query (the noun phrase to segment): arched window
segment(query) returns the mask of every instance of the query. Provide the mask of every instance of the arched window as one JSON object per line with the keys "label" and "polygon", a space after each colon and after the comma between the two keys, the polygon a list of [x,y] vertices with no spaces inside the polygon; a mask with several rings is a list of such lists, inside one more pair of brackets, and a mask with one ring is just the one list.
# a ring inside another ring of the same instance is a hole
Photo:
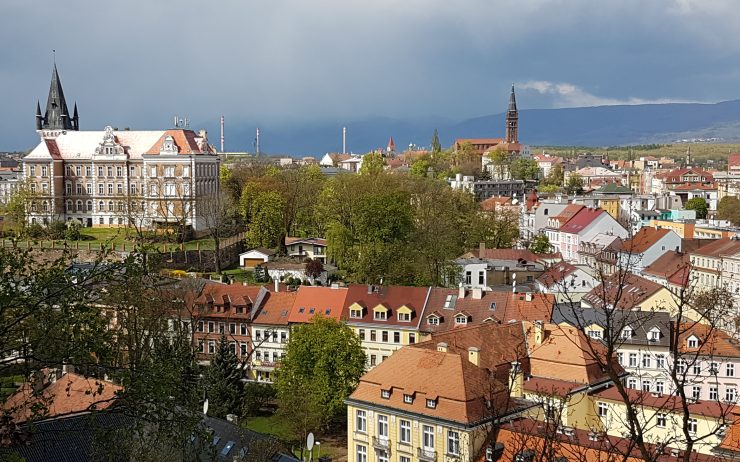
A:
{"label": "arched window", "polygon": [[103,201],[99,201],[98,206],[98,211],[104,211],[104,203]]}
{"label": "arched window", "polygon": [[88,200],[86,203],[86,210],[87,212],[91,212],[93,207],[92,202],[93,201]]}
{"label": "arched window", "polygon": [[111,212],[115,209],[114,208],[113,201],[109,201],[108,204],[108,211]]}
{"label": "arched window", "polygon": [[42,206],[43,213],[44,212],[48,212],[49,206],[48,201],[43,201]]}
{"label": "arched window", "polygon": [[76,205],[76,212],[82,212],[83,210],[83,203],[81,200],[77,200]]}
{"label": "arched window", "polygon": [[67,200],[66,203],[66,211],[68,212],[72,212],[73,203],[71,200]]}

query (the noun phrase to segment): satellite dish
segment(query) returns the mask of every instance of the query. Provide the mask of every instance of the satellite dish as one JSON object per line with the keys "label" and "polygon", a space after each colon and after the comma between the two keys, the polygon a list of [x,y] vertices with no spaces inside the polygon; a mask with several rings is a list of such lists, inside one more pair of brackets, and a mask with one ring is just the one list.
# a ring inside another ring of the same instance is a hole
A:
{"label": "satellite dish", "polygon": [[203,404],[203,414],[206,415],[207,415],[209,404],[208,399],[206,399]]}
{"label": "satellite dish", "polygon": [[311,451],[314,445],[315,440],[314,437],[313,433],[312,432],[308,434],[308,435],[306,443],[307,450]]}

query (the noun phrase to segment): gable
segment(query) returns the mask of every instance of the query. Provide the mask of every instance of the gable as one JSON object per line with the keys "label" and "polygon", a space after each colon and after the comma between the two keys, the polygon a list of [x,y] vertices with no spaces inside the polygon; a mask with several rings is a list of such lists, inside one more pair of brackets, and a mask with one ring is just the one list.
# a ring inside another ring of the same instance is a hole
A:
{"label": "gable", "polygon": [[413,314],[414,311],[412,309],[405,305],[404,305],[397,309],[397,313],[406,314]]}

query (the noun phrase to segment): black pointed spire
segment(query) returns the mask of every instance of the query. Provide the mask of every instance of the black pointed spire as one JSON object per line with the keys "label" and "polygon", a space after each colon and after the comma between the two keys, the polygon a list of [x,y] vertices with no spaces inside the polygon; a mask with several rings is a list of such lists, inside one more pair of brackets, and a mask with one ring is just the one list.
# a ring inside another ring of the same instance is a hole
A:
{"label": "black pointed spire", "polygon": [[518,113],[515,94],[514,85],[512,85],[508,110],[506,114],[506,130],[505,143],[518,143]]}
{"label": "black pointed spire", "polygon": [[515,90],[514,86],[512,83],[510,98],[509,102],[508,111],[517,111],[515,92]]}
{"label": "black pointed spire", "polygon": [[73,129],[77,131],[79,130],[79,117],[78,110],[76,102],[75,101],[74,107],[72,120],[73,124]]}
{"label": "black pointed spire", "polygon": [[44,116],[42,127],[44,129],[49,129],[74,130],[73,125],[71,120],[58,73],[56,64],[54,64],[50,88],[47,103],[46,112]]}
{"label": "black pointed spire", "polygon": [[37,100],[37,105],[36,114],[35,119],[36,117],[36,130],[40,130],[42,129],[43,117],[41,113],[40,105],[40,101]]}

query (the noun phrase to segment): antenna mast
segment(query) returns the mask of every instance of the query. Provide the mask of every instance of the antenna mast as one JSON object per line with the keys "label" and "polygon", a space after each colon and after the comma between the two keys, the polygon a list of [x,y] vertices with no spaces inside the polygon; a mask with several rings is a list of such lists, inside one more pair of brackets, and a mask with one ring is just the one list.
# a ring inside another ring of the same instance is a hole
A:
{"label": "antenna mast", "polygon": [[224,150],[224,117],[225,116],[221,115],[220,120],[220,145],[221,151],[223,154]]}

